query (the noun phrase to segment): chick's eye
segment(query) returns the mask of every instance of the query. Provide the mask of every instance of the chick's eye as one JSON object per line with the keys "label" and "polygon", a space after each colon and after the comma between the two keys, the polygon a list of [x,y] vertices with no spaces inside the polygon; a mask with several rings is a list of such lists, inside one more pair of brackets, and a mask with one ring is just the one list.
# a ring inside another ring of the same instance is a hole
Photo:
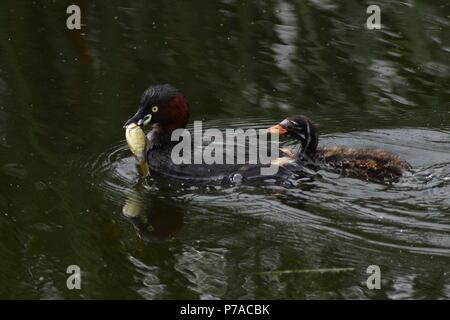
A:
{"label": "chick's eye", "polygon": [[153,106],[152,108],[152,112],[156,113],[158,110],[158,106]]}

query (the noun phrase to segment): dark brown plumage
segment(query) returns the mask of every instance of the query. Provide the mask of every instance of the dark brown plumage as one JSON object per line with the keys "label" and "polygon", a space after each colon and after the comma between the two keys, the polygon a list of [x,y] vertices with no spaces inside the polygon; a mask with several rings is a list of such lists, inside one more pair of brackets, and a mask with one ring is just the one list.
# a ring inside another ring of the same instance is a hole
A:
{"label": "dark brown plumage", "polygon": [[303,116],[294,116],[286,119],[280,123],[268,129],[269,132],[290,136],[300,141],[301,145],[297,153],[292,155],[303,161],[307,162],[313,166],[318,166],[327,168],[342,175],[379,183],[391,183],[397,181],[402,175],[404,171],[411,170],[411,165],[396,155],[380,149],[365,148],[367,149],[357,149],[345,147],[318,147],[319,137],[317,127],[307,118]]}

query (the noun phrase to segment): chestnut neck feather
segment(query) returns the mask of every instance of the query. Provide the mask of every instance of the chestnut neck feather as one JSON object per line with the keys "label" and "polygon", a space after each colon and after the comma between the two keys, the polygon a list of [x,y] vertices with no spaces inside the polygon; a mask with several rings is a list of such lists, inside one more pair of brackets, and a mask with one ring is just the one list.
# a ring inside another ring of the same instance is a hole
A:
{"label": "chestnut neck feather", "polygon": [[181,128],[185,128],[188,122],[189,118],[189,108],[184,96],[178,95],[169,100],[161,109],[159,117],[159,122],[161,126],[161,131],[165,134],[169,135],[176,129]]}
{"label": "chestnut neck feather", "polygon": [[177,95],[170,99],[166,104],[162,106],[158,115],[158,120],[152,127],[147,136],[150,144],[150,148],[155,148],[167,146],[172,144],[171,137],[174,130],[179,129],[184,129],[188,123],[189,117],[189,108],[185,98],[181,95]]}

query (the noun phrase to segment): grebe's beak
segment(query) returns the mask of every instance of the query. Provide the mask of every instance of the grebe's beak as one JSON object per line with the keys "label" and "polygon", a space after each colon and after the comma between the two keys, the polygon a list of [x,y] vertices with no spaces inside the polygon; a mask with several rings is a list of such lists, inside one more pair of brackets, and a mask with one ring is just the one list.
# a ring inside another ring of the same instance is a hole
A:
{"label": "grebe's beak", "polygon": [[127,128],[129,125],[134,124],[138,125],[138,126],[142,127],[143,122],[142,119],[137,118],[139,117],[133,116],[132,118],[128,119],[124,125],[123,124],[123,128]]}
{"label": "grebe's beak", "polygon": [[284,136],[287,132],[287,130],[280,125],[278,124],[267,129],[267,132],[271,134],[278,134],[280,136]]}
{"label": "grebe's beak", "polygon": [[125,128],[132,124],[135,124],[142,128],[150,123],[152,118],[152,115],[150,114],[144,116],[140,113],[138,113],[131,118],[124,124],[123,128]]}

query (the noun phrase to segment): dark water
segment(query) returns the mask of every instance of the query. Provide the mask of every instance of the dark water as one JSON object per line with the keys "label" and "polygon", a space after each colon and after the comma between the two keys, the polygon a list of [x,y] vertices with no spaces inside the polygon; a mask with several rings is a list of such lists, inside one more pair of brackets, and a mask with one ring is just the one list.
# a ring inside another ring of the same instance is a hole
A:
{"label": "dark water", "polygon": [[[0,298],[136,298],[155,299],[178,298],[210,299],[217,298],[450,298],[450,5],[448,1],[377,1],[381,8],[382,30],[366,30],[366,7],[374,2],[313,0],[307,1],[150,1],[80,1],[83,27],[80,32],[65,29],[67,2],[17,1],[7,0],[0,2]],[[122,124],[135,111],[141,92],[150,84],[170,82],[184,92],[191,104],[191,120],[206,120],[206,126],[224,128],[264,128],[292,114],[306,114],[320,126],[322,145],[375,146],[398,153],[412,164],[416,171],[390,186],[369,183],[321,171],[318,178],[293,188],[274,185],[223,187],[196,186],[154,177],[140,184],[135,162],[125,144]],[[82,269],[82,290],[66,289],[66,267],[75,264]],[[381,290],[368,290],[366,269],[370,264],[381,267]],[[271,274],[257,273],[278,270],[308,270],[327,268],[354,268],[343,272]],[[123,206],[138,202],[144,213],[134,217],[122,215]]]}

